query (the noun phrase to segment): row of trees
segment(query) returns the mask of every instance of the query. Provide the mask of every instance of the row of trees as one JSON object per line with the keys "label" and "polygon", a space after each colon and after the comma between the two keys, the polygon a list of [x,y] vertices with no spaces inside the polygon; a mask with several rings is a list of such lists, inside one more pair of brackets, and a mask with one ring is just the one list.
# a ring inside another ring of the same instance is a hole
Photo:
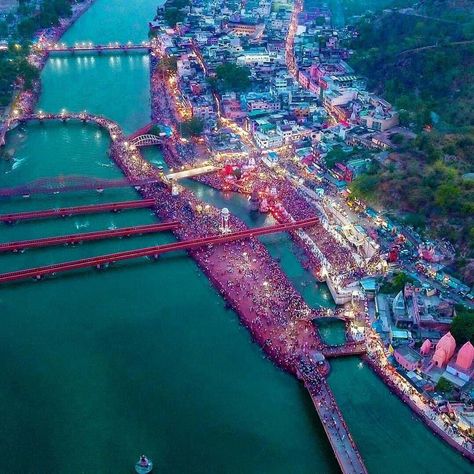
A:
{"label": "row of trees", "polygon": [[0,52],[0,106],[5,106],[10,102],[15,86],[15,81],[20,86],[26,89],[30,89],[39,76],[39,71],[27,61],[31,41],[35,33],[40,29],[59,25],[59,18],[71,16],[72,4],[84,0],[44,0],[39,4],[32,0],[19,0],[19,5],[15,14],[10,14],[0,22],[0,38],[10,38],[11,42],[7,50]]}
{"label": "row of trees", "polygon": [[59,19],[70,16],[72,12],[72,4],[76,2],[69,0],[43,0],[38,11],[36,10],[35,3],[23,0],[20,5],[20,12],[22,8],[26,14],[22,16],[25,17],[18,23],[17,30],[19,37],[25,39],[30,39],[38,29],[51,27],[59,25]]}

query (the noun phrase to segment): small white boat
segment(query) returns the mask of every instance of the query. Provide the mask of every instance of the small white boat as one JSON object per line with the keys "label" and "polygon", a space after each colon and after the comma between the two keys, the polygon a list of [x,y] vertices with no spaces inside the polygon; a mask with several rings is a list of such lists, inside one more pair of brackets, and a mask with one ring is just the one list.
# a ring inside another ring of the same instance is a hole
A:
{"label": "small white boat", "polygon": [[153,464],[151,460],[146,457],[145,455],[141,455],[139,460],[138,461],[135,465],[135,471],[139,474],[147,474],[151,472],[153,468]]}

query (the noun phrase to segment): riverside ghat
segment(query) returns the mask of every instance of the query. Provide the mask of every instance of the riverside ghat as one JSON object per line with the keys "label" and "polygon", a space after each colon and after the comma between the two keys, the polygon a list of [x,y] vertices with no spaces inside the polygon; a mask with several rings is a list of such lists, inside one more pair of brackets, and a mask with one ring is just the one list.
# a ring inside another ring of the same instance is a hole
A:
{"label": "riverside ghat", "polygon": [[[238,313],[242,323],[248,328],[254,339],[277,365],[303,380],[312,398],[342,470],[349,473],[364,473],[366,469],[328,386],[324,380],[329,368],[322,353],[325,346],[321,341],[312,322],[316,315],[305,303],[263,245],[255,239],[234,243],[228,243],[208,249],[191,251],[191,255],[227,301]],[[140,191],[144,198],[157,200],[155,211],[160,220],[180,220],[181,226],[173,232],[182,241],[216,234],[228,227],[244,231],[245,225],[234,216],[229,216],[225,224],[221,224],[219,210],[200,202],[189,190],[182,190],[179,194],[172,193],[170,187],[164,184],[154,186],[143,186]],[[112,157],[125,175],[131,180],[153,178],[158,172],[136,150],[131,156],[127,151],[129,147],[121,133],[112,144]],[[172,143],[164,145],[165,158],[177,154],[176,146]],[[169,109],[163,108],[158,112],[168,116]]]}

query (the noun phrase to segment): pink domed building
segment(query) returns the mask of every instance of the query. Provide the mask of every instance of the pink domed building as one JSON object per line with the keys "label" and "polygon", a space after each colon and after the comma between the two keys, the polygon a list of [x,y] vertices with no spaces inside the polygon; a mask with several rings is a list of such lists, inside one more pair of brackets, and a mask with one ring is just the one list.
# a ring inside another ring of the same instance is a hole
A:
{"label": "pink domed building", "polygon": [[464,381],[467,382],[470,380],[473,375],[474,371],[474,346],[468,341],[462,346],[457,355],[455,363],[450,363],[447,368],[447,372],[452,374]]}
{"label": "pink domed building", "polygon": [[427,356],[430,351],[432,347],[432,344],[430,340],[428,339],[426,339],[423,343],[420,349],[420,354],[423,356]]}
{"label": "pink domed building", "polygon": [[456,363],[458,366],[467,370],[471,368],[474,360],[474,346],[468,341],[463,345],[459,351],[457,356]]}
{"label": "pink domed building", "polygon": [[436,345],[435,352],[433,356],[432,361],[437,367],[441,367],[447,364],[454,354],[456,347],[456,342],[454,338],[450,332],[447,332],[440,340]]}

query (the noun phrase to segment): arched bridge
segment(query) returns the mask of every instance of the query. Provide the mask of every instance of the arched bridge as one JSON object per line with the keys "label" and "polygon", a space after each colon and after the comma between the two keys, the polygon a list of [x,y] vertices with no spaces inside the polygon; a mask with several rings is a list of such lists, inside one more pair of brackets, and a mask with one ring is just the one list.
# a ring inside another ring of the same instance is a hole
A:
{"label": "arched bridge", "polygon": [[158,145],[162,143],[164,138],[153,134],[144,134],[136,137],[132,139],[130,143],[135,146],[138,147],[143,147],[147,146]]}
{"label": "arched bridge", "polygon": [[85,123],[94,123],[100,127],[106,129],[112,140],[124,136],[120,127],[115,121],[100,115],[97,115],[86,112],[79,112],[77,113],[71,112],[51,113],[37,112],[39,113],[34,113],[17,116],[14,116],[8,119],[0,131],[0,146],[5,145],[5,137],[7,132],[13,129],[20,124],[33,121],[37,121],[41,122],[46,121],[60,121],[65,122],[73,120]]}

